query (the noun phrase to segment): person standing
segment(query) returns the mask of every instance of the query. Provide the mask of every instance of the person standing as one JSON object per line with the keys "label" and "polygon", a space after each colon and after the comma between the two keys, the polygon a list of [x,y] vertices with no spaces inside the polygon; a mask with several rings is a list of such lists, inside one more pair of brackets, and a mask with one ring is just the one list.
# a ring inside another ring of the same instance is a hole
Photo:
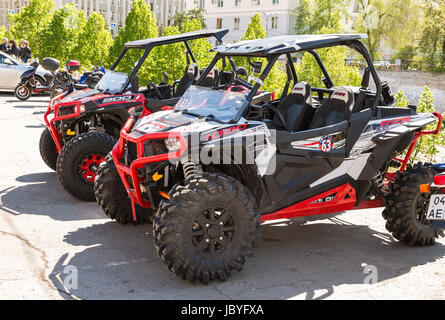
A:
{"label": "person standing", "polygon": [[24,40],[21,40],[21,45],[18,58],[19,57],[24,63],[27,63],[31,58],[31,48],[30,50],[28,41]]}
{"label": "person standing", "polygon": [[18,57],[20,51],[17,45],[17,43],[14,39],[10,39],[9,42],[9,48],[7,52],[7,53],[16,57]]}
{"label": "person standing", "polygon": [[3,37],[2,42],[0,45],[0,51],[5,52],[5,54],[8,50],[8,39],[5,37]]}

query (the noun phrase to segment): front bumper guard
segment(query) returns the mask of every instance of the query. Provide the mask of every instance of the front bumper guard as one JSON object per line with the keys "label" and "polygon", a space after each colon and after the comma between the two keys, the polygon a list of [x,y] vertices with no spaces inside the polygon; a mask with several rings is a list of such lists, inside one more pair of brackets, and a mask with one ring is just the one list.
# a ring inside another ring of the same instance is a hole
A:
{"label": "front bumper guard", "polygon": [[[144,181],[142,179],[138,174],[138,170],[148,164],[178,159],[181,158],[187,149],[187,145],[182,134],[178,132],[161,132],[145,134],[139,137],[134,137],[129,132],[134,123],[134,118],[130,117],[124,126],[121,130],[119,139],[112,151],[113,160],[130,199],[132,206],[132,212],[134,221],[136,221],[135,203],[146,208],[151,208],[152,204],[143,198],[140,183]],[[148,140],[171,139],[169,138],[174,138],[178,139],[180,146],[179,150],[163,154],[148,156],[144,156],[144,151],[143,144]],[[125,152],[125,145],[127,141],[136,144],[137,152],[137,159],[132,162],[129,166],[121,162]],[[128,179],[126,178],[131,178],[131,185]]]}

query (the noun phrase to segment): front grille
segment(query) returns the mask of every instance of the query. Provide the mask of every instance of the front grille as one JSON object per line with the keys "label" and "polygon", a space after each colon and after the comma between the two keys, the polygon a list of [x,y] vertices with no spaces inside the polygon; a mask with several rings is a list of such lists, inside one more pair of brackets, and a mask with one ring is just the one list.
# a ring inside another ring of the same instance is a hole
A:
{"label": "front grille", "polygon": [[167,148],[166,148],[163,140],[148,140],[144,142],[144,155],[145,157],[150,156],[164,154],[169,152]]}
{"label": "front grille", "polygon": [[137,159],[137,147],[135,143],[128,141],[126,143],[126,164],[129,165],[135,160]]}
{"label": "front grille", "polygon": [[59,116],[63,116],[75,113],[76,106],[75,105],[73,106],[64,106],[59,108]]}

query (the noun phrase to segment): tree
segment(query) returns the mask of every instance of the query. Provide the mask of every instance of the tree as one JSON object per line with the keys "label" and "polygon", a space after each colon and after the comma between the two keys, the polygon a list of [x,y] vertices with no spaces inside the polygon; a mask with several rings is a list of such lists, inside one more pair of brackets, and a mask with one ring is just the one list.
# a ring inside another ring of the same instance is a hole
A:
{"label": "tree", "polygon": [[[153,58],[153,66],[150,81],[155,82],[161,81],[163,72],[167,73],[169,79],[174,80],[180,79],[183,75],[186,67],[187,62],[185,54],[186,50],[184,43],[183,42],[155,47],[152,53]],[[214,54],[210,52],[211,46],[210,42],[206,39],[195,39],[197,40],[188,41],[188,43],[198,64],[201,69],[206,67],[210,63],[214,56]],[[184,20],[182,31],[184,33],[203,29],[200,19]],[[179,27],[171,25],[165,29],[162,35],[165,36],[179,34]]]}
{"label": "tree", "polygon": [[354,27],[357,32],[366,33],[368,37],[365,41],[371,55],[374,59],[378,58],[381,45],[385,41],[394,48],[409,44],[416,40],[417,34],[423,21],[418,17],[421,16],[421,8],[419,0],[358,0],[358,17]]}
{"label": "tree", "polygon": [[[262,87],[262,89],[267,91],[276,93],[277,98],[281,95],[284,85],[286,81],[286,75],[283,71],[280,62],[276,62],[266,78]],[[252,18],[250,22],[246,31],[240,40],[248,40],[261,39],[266,37],[266,32],[263,26],[261,18],[259,14],[255,14]],[[244,67],[248,72],[249,75],[252,71],[252,66],[248,63],[246,58],[239,58],[235,59],[236,65]],[[263,58],[256,58],[251,60],[261,61],[263,65],[263,69],[267,64],[267,60]]]}
{"label": "tree", "polygon": [[66,63],[71,57],[72,52],[77,43],[80,32],[86,22],[83,11],[76,8],[74,4],[70,3],[63,5],[65,6],[57,10],[56,10],[51,20],[41,34],[42,40],[41,57],[52,57],[60,60],[62,64]]}
{"label": "tree", "polygon": [[[440,152],[439,148],[445,146],[445,126],[443,123],[439,135],[423,135],[418,141],[413,151],[410,162],[413,163],[420,161],[434,162],[436,155]],[[431,113],[436,112],[433,95],[428,86],[425,86],[425,90],[419,100],[417,111],[419,113]],[[396,107],[407,107],[409,103],[403,91],[399,91],[396,96]],[[425,128],[426,131],[435,130],[437,123],[432,123]]]}
{"label": "tree", "polygon": [[[204,38],[200,39],[196,39],[188,42],[193,52],[198,64],[200,68],[204,68],[210,63],[214,56],[214,54],[210,52],[212,46],[208,40]],[[186,32],[197,31],[203,29],[202,24],[200,19],[187,19],[184,23],[182,32]]]}
{"label": "tree", "polygon": [[335,30],[338,32],[342,31],[342,18],[348,14],[346,10],[346,4],[351,1],[343,0],[300,0],[299,6],[292,12],[296,19],[294,29],[295,33],[300,34],[313,34],[319,32],[324,27]]}
{"label": "tree", "polygon": [[257,12],[251,19],[251,20],[248,25],[248,27],[241,39],[242,40],[262,39],[266,37],[266,31],[263,26],[261,17]]}
{"label": "tree", "polygon": [[[328,48],[316,50],[326,68],[335,86],[360,86],[361,82],[361,76],[359,70],[355,67],[347,66],[345,62],[348,55],[348,48],[343,46],[337,46]],[[325,87],[321,79],[324,77],[319,66],[312,54],[306,52],[303,56],[300,64],[295,67],[300,81],[305,81],[314,87]],[[319,32],[322,34],[334,33],[334,29],[322,28]]]}
{"label": "tree", "polygon": [[77,43],[73,50],[73,58],[81,61],[83,65],[90,67],[96,65],[102,64],[107,57],[112,40],[111,36],[107,29],[106,22],[103,16],[97,12],[93,12],[89,17],[87,22],[83,26],[78,37]]}
{"label": "tree", "polygon": [[201,25],[201,29],[206,29],[207,27],[205,23],[205,20],[204,15],[206,12],[205,8],[197,7],[195,8],[187,11],[181,12],[177,12],[173,18],[173,25],[178,27],[182,31],[184,23],[189,20],[195,20],[195,19],[199,20]]}
{"label": "tree", "polygon": [[[108,62],[109,66],[113,63],[122,51],[124,47],[124,43],[135,40],[150,38],[158,36],[158,29],[156,23],[155,17],[150,8],[144,0],[135,0],[133,4],[132,8],[126,18],[124,28],[120,30],[111,47]],[[143,54],[142,50],[136,50],[132,49],[126,54],[120,63],[117,70],[122,72],[129,73],[140,58]],[[141,72],[141,74],[148,78],[141,79],[144,81],[148,80],[150,72],[150,65],[153,60],[149,57],[146,61]]]}
{"label": "tree", "polygon": [[6,34],[6,30],[5,26],[0,26],[0,38],[6,37],[5,36]]}
{"label": "tree", "polygon": [[20,13],[7,16],[10,23],[9,36],[18,39],[26,39],[29,43],[34,55],[41,57],[42,43],[43,40],[42,35],[43,31],[51,21],[54,9],[54,2],[51,0],[30,0],[29,5],[25,7],[23,7]]}
{"label": "tree", "polygon": [[424,22],[420,43],[420,50],[424,53],[426,61],[428,64],[430,69],[434,71],[443,71],[445,67],[445,1],[441,0],[433,0],[426,3],[424,7]]}

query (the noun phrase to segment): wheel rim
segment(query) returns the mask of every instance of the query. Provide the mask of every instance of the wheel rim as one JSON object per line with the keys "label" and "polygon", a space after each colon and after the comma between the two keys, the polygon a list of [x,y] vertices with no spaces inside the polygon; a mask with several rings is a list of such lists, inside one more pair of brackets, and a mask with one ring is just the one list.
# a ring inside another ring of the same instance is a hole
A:
{"label": "wheel rim", "polygon": [[94,183],[94,180],[97,174],[97,170],[99,166],[105,159],[104,155],[97,153],[92,153],[83,157],[79,165],[79,169],[78,171],[80,176],[85,183],[92,184]]}
{"label": "wheel rim", "polygon": [[418,197],[416,203],[416,216],[417,220],[421,225],[430,226],[431,222],[427,220],[426,219],[427,212],[431,195],[430,193],[420,193]]}
{"label": "wheel rim", "polygon": [[236,230],[235,220],[230,210],[222,207],[216,207],[214,208],[210,208],[201,212],[194,221],[192,228],[192,242],[196,250],[212,256],[221,255],[229,249],[233,241]]}
{"label": "wheel rim", "polygon": [[29,95],[29,88],[26,86],[20,86],[17,90],[18,95],[22,97],[25,97]]}

